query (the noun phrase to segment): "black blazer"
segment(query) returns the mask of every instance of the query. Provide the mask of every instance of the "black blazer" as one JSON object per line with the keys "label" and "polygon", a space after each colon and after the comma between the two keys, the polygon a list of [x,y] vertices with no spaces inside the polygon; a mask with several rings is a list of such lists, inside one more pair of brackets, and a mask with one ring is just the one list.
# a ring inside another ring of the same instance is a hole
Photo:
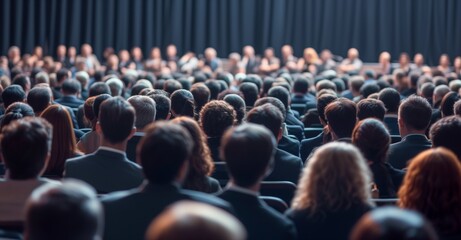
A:
{"label": "black blazer", "polygon": [[247,240],[272,239],[296,239],[296,231],[293,223],[284,216],[270,207],[256,196],[236,191],[232,189],[228,189],[218,195],[218,197],[230,203],[234,210],[237,217],[245,227],[247,231]]}
{"label": "black blazer", "polygon": [[385,116],[383,121],[387,127],[389,131],[390,135],[400,135],[399,130],[398,124],[398,120],[397,116]]}
{"label": "black blazer", "polygon": [[65,106],[67,106],[71,108],[76,109],[83,104],[84,104],[84,101],[74,96],[63,96],[60,98],[55,100],[55,102]]}
{"label": "black blazer", "polygon": [[162,185],[149,184],[137,189],[110,194],[102,199],[105,217],[105,224],[104,239],[112,240],[125,239],[139,240],[144,239],[144,235],[147,228],[154,218],[158,216],[164,209],[173,203],[182,200],[189,200],[196,201],[212,205],[232,213],[233,211],[230,204],[214,196],[194,191],[180,189],[178,186],[171,184]]}
{"label": "black blazer", "polygon": [[402,169],[407,167],[407,162],[417,155],[421,152],[428,149],[432,147],[431,141],[427,139],[426,135],[409,135],[405,137],[399,142],[390,145],[388,158],[388,162],[395,168]]}
{"label": "black blazer", "polygon": [[95,188],[98,193],[107,193],[116,191],[132,189],[139,186],[143,181],[143,175],[141,167],[135,163],[130,161],[123,155],[115,152],[99,149],[93,153],[80,157],[73,158],[66,160],[64,176],[66,178],[75,178],[86,182]]}
{"label": "black blazer", "polygon": [[303,166],[302,162],[300,158],[280,149],[276,149],[276,152],[274,158],[274,164],[272,172],[265,178],[265,181],[289,181],[295,184],[298,182]]}
{"label": "black blazer", "polygon": [[300,151],[300,142],[296,139],[291,138],[285,135],[284,134],[278,144],[278,148],[285,151],[290,153],[291,154],[299,157]]}
{"label": "black blazer", "polygon": [[310,215],[309,209],[297,210],[289,209],[285,214],[293,221],[297,229],[299,240],[308,239],[326,239],[345,240],[349,239],[349,235],[355,224],[365,213],[372,209],[370,206],[361,204],[354,204],[352,207],[346,210],[342,209],[334,212],[329,211],[315,214],[316,215]]}
{"label": "black blazer", "polygon": [[316,104],[316,100],[315,96],[309,93],[305,93],[307,94],[293,94],[291,98],[291,103],[294,104],[301,104],[312,103]]}
{"label": "black blazer", "polygon": [[214,162],[222,162],[221,158],[220,157],[219,150],[221,143],[221,137],[209,137],[207,140],[208,146],[210,150],[211,156]]}
{"label": "black blazer", "polygon": [[305,162],[308,156],[311,154],[312,150],[322,145],[323,143],[324,132],[321,132],[320,134],[315,137],[307,139],[302,140],[300,149],[300,153],[302,161]]}
{"label": "black blazer", "polygon": [[295,116],[293,111],[292,110],[288,110],[286,116],[285,123],[288,125],[295,125],[300,126],[303,130],[304,128],[304,123],[302,122]]}

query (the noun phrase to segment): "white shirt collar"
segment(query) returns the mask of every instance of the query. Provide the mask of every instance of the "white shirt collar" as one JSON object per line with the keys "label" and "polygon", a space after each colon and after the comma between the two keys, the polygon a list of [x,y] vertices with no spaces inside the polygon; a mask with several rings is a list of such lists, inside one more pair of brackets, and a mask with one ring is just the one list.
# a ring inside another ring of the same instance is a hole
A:
{"label": "white shirt collar", "polygon": [[116,149],[108,147],[102,146],[101,146],[97,149],[100,150],[98,149],[103,150],[113,152],[124,155],[125,157],[126,155],[127,154],[123,151]]}

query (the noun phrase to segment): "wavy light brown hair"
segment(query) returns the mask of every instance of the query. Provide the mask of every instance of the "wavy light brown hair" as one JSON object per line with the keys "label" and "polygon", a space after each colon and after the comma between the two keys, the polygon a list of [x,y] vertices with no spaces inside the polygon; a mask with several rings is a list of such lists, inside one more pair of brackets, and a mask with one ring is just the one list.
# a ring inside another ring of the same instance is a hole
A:
{"label": "wavy light brown hair", "polygon": [[179,117],[172,120],[172,122],[180,125],[186,129],[190,134],[195,144],[192,153],[191,157],[189,160],[189,171],[183,185],[184,188],[189,189],[205,192],[210,192],[206,177],[211,175],[214,170],[214,163],[211,157],[210,151],[206,141],[206,137],[202,130],[199,126],[197,122],[191,118],[187,117]]}
{"label": "wavy light brown hair", "polygon": [[63,106],[57,105],[51,105],[45,109],[42,113],[40,117],[46,119],[53,127],[53,132],[51,154],[47,167],[45,171],[44,175],[51,175],[61,177],[64,170],[64,166],[66,159],[73,157],[78,153],[76,142],[72,125],[72,121],[69,112]]}
{"label": "wavy light brown hair", "polygon": [[430,220],[439,233],[448,234],[461,230],[461,164],[454,153],[445,148],[438,147],[424,151],[411,160],[405,177],[402,185],[398,193],[400,199],[398,203],[400,207],[411,209],[421,212],[427,218]]}
{"label": "wavy light brown hair", "polygon": [[344,209],[348,209],[353,204],[367,204],[371,196],[370,186],[371,180],[371,174],[365,160],[358,149],[350,144],[339,142],[332,142],[318,148],[304,169],[297,191],[292,204],[292,209],[309,209],[312,215],[322,210],[333,211]]}

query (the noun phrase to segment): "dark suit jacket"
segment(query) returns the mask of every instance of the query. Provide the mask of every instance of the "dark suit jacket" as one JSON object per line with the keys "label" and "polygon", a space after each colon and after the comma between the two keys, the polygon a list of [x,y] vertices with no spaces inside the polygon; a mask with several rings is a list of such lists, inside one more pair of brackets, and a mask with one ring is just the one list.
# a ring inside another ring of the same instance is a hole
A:
{"label": "dark suit jacket", "polygon": [[291,138],[287,136],[283,135],[281,139],[278,144],[278,148],[287,152],[291,153],[291,154],[299,157],[300,151],[300,142],[296,139]]}
{"label": "dark suit jacket", "polygon": [[304,129],[304,125],[294,114],[290,109],[289,111],[287,111],[285,122],[288,125],[297,125]]}
{"label": "dark suit jacket", "polygon": [[313,149],[318,147],[322,145],[324,133],[323,132],[321,133],[315,137],[307,139],[304,139],[301,143],[300,153],[302,161],[305,162],[307,158],[311,153]]}
{"label": "dark suit jacket", "polygon": [[221,137],[211,137],[207,139],[208,146],[210,150],[211,155],[214,162],[222,162],[222,160],[220,158],[219,150],[221,143]]}
{"label": "dark suit jacket", "polygon": [[76,109],[81,105],[84,104],[84,101],[74,96],[63,96],[60,98],[55,100],[55,102],[65,106],[67,106],[71,108]]}
{"label": "dark suit jacket", "polygon": [[298,182],[300,174],[302,170],[303,166],[302,162],[300,158],[280,149],[276,149],[276,152],[274,158],[274,164],[273,169],[269,176],[265,177],[265,181],[289,181],[295,184]]}
{"label": "dark suit jacket", "polygon": [[326,239],[345,240],[349,239],[350,233],[357,221],[367,212],[372,209],[369,205],[354,204],[351,208],[334,211],[326,211],[321,214],[318,213],[311,216],[308,209],[298,210],[290,209],[285,213],[294,223],[297,229],[299,240],[308,239]]}
{"label": "dark suit jacket", "polygon": [[143,175],[141,167],[127,159],[124,155],[115,152],[99,149],[96,152],[80,157],[70,159],[66,161],[64,177],[67,178],[75,178],[86,182],[94,187],[98,193],[107,193],[116,191],[132,189],[139,186],[143,181]]}
{"label": "dark suit jacket", "polygon": [[398,120],[397,116],[389,116],[385,115],[383,123],[384,122],[388,129],[390,134],[393,135],[400,135],[399,130],[398,124]]}
{"label": "dark suit jacket", "polygon": [[270,207],[256,196],[254,195],[244,193],[234,190],[231,188],[219,194],[218,197],[230,203],[235,211],[237,217],[245,227],[247,231],[247,240],[272,239],[296,239],[296,231],[293,223],[284,216]]}
{"label": "dark suit jacket", "polygon": [[309,93],[305,94],[293,94],[291,98],[291,103],[294,104],[305,104],[309,102],[312,103],[316,103],[316,99],[315,96]]}
{"label": "dark suit jacket", "polygon": [[159,215],[165,208],[174,203],[181,200],[189,200],[201,202],[221,208],[232,213],[233,211],[230,205],[226,202],[216,197],[202,193],[188,190],[183,190],[176,186],[171,184],[163,185],[147,184],[146,186],[136,189],[110,194],[102,199],[105,217],[105,224],[104,239],[114,240],[121,239],[139,240],[144,239],[144,235],[147,228],[153,219]]}
{"label": "dark suit jacket", "polygon": [[392,144],[390,146],[388,158],[388,162],[395,168],[402,169],[407,167],[407,162],[421,152],[428,149],[432,147],[431,141],[427,139],[426,135],[408,135],[403,138],[400,142]]}

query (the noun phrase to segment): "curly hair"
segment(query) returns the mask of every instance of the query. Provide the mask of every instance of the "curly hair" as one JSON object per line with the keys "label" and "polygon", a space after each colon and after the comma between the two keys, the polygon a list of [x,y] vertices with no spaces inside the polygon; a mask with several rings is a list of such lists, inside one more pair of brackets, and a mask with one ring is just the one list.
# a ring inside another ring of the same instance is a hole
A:
{"label": "curly hair", "polygon": [[434,227],[442,234],[449,234],[461,230],[461,164],[458,160],[455,154],[446,148],[439,147],[424,151],[411,160],[405,177],[402,185],[398,193],[399,199],[398,203],[400,207],[406,208],[418,211],[431,221]]}
{"label": "curly hair", "polygon": [[175,119],[171,121],[180,125],[186,129],[190,134],[194,142],[195,142],[191,157],[189,160],[190,165],[188,173],[183,185],[184,189],[190,189],[204,192],[208,192],[210,191],[209,187],[206,183],[206,177],[211,175],[214,170],[214,163],[212,160],[209,148],[207,144],[206,138],[203,132],[196,121],[188,117],[180,117]]}
{"label": "curly hair", "polygon": [[202,109],[200,113],[200,123],[203,130],[208,137],[218,137],[222,136],[225,131],[230,127],[233,126],[236,120],[236,113],[232,106],[226,102],[222,100],[213,100],[205,105]]}
{"label": "curly hair", "polygon": [[292,209],[309,209],[312,215],[320,211],[325,210],[333,211],[341,209],[348,209],[353,204],[367,204],[371,196],[370,186],[371,180],[371,174],[365,160],[358,149],[350,144],[339,142],[332,142],[318,148],[304,169],[297,191],[292,204]]}

